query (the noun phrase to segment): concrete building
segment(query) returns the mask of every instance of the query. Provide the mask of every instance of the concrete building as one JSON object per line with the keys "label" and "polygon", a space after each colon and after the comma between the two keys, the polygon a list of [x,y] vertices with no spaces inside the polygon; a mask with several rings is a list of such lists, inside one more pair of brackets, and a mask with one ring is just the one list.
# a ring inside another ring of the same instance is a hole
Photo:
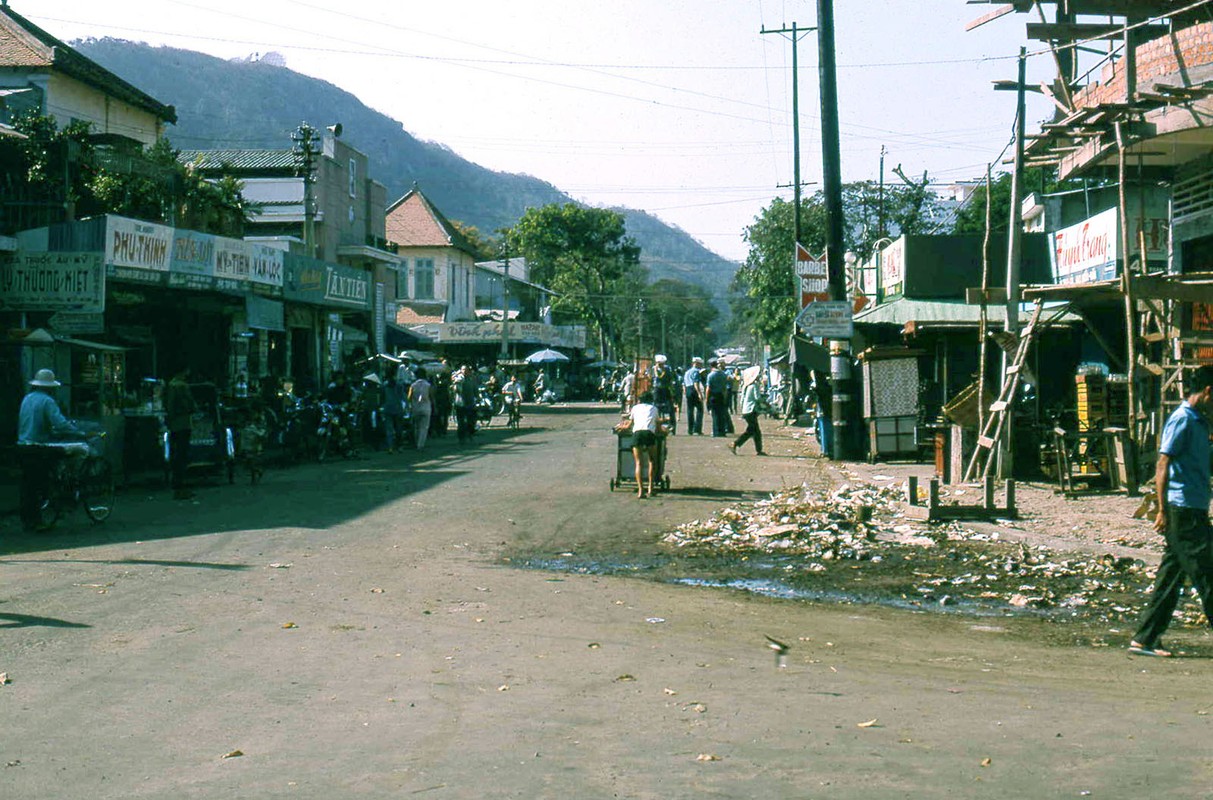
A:
{"label": "concrete building", "polygon": [[387,209],[386,229],[401,258],[400,281],[396,291],[398,308],[396,320],[400,326],[474,320],[476,307],[475,252],[471,244],[445,216],[415,187]]}
{"label": "concrete building", "polygon": [[0,0],[0,123],[10,123],[16,115],[29,110],[54,118],[60,129],[73,122],[87,122],[103,142],[125,141],[149,146],[163,135],[165,125],[177,122],[175,109],[158,101],[81,54],[15,12],[5,0]]}

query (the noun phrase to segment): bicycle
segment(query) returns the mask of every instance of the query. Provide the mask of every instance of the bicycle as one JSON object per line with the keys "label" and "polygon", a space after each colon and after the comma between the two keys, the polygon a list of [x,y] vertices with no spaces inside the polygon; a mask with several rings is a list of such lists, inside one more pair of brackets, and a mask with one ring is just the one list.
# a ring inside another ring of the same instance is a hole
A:
{"label": "bicycle", "polygon": [[521,417],[521,403],[515,398],[511,397],[507,397],[502,399],[506,406],[508,413],[506,424],[508,428],[516,430],[519,428]]}
{"label": "bicycle", "polygon": [[41,528],[50,529],[66,513],[71,511],[77,504],[81,505],[89,519],[95,523],[101,523],[111,515],[114,506],[115,488],[111,465],[101,454],[105,432],[85,432],[85,441],[56,442],[43,445],[61,451],[51,473],[48,495],[41,505],[38,520]]}

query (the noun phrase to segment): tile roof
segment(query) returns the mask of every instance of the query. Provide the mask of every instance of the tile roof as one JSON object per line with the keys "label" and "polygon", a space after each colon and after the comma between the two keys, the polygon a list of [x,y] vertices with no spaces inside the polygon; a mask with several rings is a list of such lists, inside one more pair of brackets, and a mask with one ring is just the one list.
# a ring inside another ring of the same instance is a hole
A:
{"label": "tile roof", "polygon": [[179,162],[188,165],[194,165],[203,170],[229,169],[234,170],[293,170],[296,165],[295,157],[290,149],[229,149],[227,150],[181,150],[178,157]]}
{"label": "tile roof", "polygon": [[172,123],[177,121],[175,109],[158,101],[16,13],[5,4],[0,9],[0,67],[9,67],[43,69],[53,68],[112,96],[155,115],[159,119]]}
{"label": "tile roof", "polygon": [[444,321],[443,306],[439,305],[435,311],[427,308],[415,309],[411,305],[398,305],[395,320],[397,325],[408,325],[441,323]]}
{"label": "tile roof", "polygon": [[475,256],[473,246],[422,193],[415,185],[411,190],[387,209],[386,222],[386,238],[404,247],[432,246],[437,247],[454,247]]}

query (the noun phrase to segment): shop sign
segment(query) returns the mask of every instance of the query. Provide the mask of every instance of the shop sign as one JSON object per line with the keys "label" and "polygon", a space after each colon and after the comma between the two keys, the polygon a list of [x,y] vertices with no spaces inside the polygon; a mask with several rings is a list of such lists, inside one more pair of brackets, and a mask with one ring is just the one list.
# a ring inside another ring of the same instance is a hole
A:
{"label": "shop sign", "polygon": [[104,310],[105,290],[105,278],[100,253],[39,252],[20,252],[0,263],[0,310],[17,311],[72,311],[100,313]]}
{"label": "shop sign", "polygon": [[1055,280],[1059,284],[1081,284],[1112,279],[1117,276],[1118,246],[1118,209],[1111,208],[1080,223],[1050,234],[1050,255]]}
{"label": "shop sign", "polygon": [[235,292],[243,292],[247,289],[252,261],[251,244],[241,240],[217,237],[215,251],[215,285],[220,291]]}
{"label": "shop sign", "polygon": [[105,259],[108,276],[118,280],[145,283],[161,284],[166,282],[170,267],[173,233],[170,227],[107,214],[106,222]]}
{"label": "shop sign", "polygon": [[847,301],[827,301],[812,303],[804,308],[796,318],[796,322],[805,335],[816,338],[837,339],[850,339],[853,335],[853,324],[851,304]]}
{"label": "shop sign", "polygon": [[365,272],[348,266],[333,264],[311,258],[285,254],[285,268],[284,297],[294,301],[364,311],[370,309],[370,276]]}
{"label": "shop sign", "polygon": [[881,251],[879,259],[879,274],[881,293],[881,297],[885,298],[901,294],[904,287],[906,259],[906,238],[903,236],[889,244]]}
{"label": "shop sign", "polygon": [[177,229],[174,236],[169,278],[169,285],[174,287],[207,290],[215,286],[216,237],[188,230]]}
{"label": "shop sign", "polygon": [[60,312],[53,313],[48,321],[49,326],[58,333],[75,335],[104,333],[104,313]]}
{"label": "shop sign", "polygon": [[828,264],[825,255],[813,257],[803,245],[796,243],[796,274],[800,282],[801,302],[802,308],[814,301],[829,300]]}
{"label": "shop sign", "polygon": [[253,289],[264,294],[281,295],[284,282],[284,251],[264,245],[253,243],[249,244],[250,262],[249,281]]}
{"label": "shop sign", "polygon": [[[539,322],[526,322],[510,321],[508,336],[510,342],[522,344],[537,344],[579,349],[584,348],[586,339],[585,325],[555,326]],[[441,343],[490,343],[500,341],[502,332],[502,322],[458,322],[454,323],[438,323],[412,327],[413,332],[421,332]]]}

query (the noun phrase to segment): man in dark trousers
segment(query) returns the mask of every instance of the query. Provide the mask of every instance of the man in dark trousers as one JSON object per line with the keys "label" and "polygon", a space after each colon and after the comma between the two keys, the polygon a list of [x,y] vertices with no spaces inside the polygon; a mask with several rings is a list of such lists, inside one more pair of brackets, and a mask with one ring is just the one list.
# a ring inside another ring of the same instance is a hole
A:
{"label": "man in dark trousers", "polygon": [[169,455],[171,478],[174,499],[189,499],[195,495],[186,488],[185,481],[189,460],[189,451],[192,428],[192,418],[197,408],[188,384],[189,366],[181,369],[170,381],[165,391],[164,400],[166,423],[169,434]]}
{"label": "man in dark trousers", "polygon": [[706,378],[706,405],[712,416],[712,436],[718,438],[727,436],[727,424],[728,410],[727,402],[728,380],[726,373],[720,368],[719,362],[713,361],[711,365],[711,369]]}
{"label": "man in dark trousers", "polygon": [[1169,625],[1186,578],[1197,590],[1207,619],[1213,620],[1213,529],[1210,525],[1210,426],[1206,416],[1213,398],[1213,366],[1202,366],[1185,377],[1186,399],[1166,421],[1159,448],[1155,485],[1159,508],[1154,528],[1166,537],[1164,553],[1155,577],[1154,591],[1129,651],[1142,656],[1168,657],[1173,655],[1161,646],[1161,637]]}
{"label": "man in dark trousers", "polygon": [[22,471],[20,490],[20,514],[23,525],[27,530],[45,530],[40,514],[50,488],[52,471],[61,453],[56,448],[47,446],[52,441],[55,434],[69,431],[78,432],[76,425],[64,417],[53,395],[54,389],[61,386],[51,369],[40,369],[29,383],[31,390],[24,398],[20,407],[18,420],[17,455]]}
{"label": "man in dark trousers", "polygon": [[702,435],[703,416],[704,412],[703,396],[704,392],[703,377],[703,359],[697,356],[692,359],[691,367],[686,370],[682,377],[682,381],[686,403],[686,409],[687,431],[688,435]]}

